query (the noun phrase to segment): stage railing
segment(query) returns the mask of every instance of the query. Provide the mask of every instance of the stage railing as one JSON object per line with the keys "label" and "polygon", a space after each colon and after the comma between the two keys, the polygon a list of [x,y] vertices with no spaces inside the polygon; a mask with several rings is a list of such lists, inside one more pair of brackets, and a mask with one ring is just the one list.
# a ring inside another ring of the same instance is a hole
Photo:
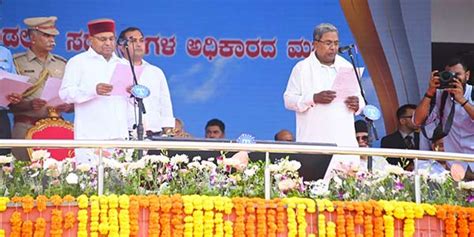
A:
{"label": "stage railing", "polygon": [[169,149],[195,151],[237,151],[260,152],[265,153],[265,198],[270,200],[270,192],[271,180],[269,167],[270,161],[269,153],[284,153],[323,154],[352,155],[361,155],[391,157],[396,157],[413,158],[415,162],[415,199],[418,204],[421,200],[421,196],[420,177],[418,171],[418,159],[431,159],[449,161],[459,161],[474,162],[474,154],[467,154],[444,152],[393,149],[373,148],[338,147],[308,144],[247,144],[223,142],[185,141],[168,140],[160,141],[145,141],[93,140],[30,140],[0,139],[0,148],[24,147],[64,148],[95,148],[99,149],[98,184],[98,195],[103,194],[103,186],[104,178],[102,158],[102,149],[113,148],[154,149]]}

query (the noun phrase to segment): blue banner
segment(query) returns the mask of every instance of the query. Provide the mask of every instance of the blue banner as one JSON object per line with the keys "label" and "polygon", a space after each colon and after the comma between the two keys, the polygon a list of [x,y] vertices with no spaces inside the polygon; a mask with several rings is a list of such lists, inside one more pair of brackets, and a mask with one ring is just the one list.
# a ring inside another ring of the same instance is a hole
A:
{"label": "blue banner", "polygon": [[[330,0],[260,1],[223,1],[213,0],[191,1],[160,1],[154,0],[130,1],[85,0],[81,1],[38,0],[2,0],[1,5],[0,43],[15,52],[25,51],[29,43],[23,22],[23,18],[37,16],[58,16],[57,26],[61,34],[56,38],[57,44],[54,53],[69,58],[87,49],[87,21],[99,18],[110,18],[116,21],[118,31],[130,26],[140,27],[146,36],[147,61],[161,68],[165,73],[169,85],[175,116],[181,118],[185,124],[185,129],[195,137],[204,137],[204,126],[209,119],[220,118],[226,125],[226,138],[235,139],[242,133],[252,134],[259,140],[267,139],[271,140],[277,131],[284,128],[295,131],[294,112],[286,110],[283,103],[283,95],[292,67],[311,52],[312,29],[321,22],[330,22],[338,27],[342,46],[354,42],[338,1]],[[358,66],[363,66],[362,59],[359,59]],[[368,93],[375,101],[375,93]]]}

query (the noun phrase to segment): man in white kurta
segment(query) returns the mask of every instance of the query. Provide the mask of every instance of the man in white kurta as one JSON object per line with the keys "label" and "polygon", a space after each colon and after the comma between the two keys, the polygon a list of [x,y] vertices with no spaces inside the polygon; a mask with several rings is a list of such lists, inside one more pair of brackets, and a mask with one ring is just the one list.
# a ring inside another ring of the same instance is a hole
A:
{"label": "man in white kurta", "polygon": [[[359,89],[355,95],[344,98],[337,98],[339,92],[331,90],[337,74],[343,68],[352,68],[352,65],[345,59],[337,55],[339,41],[337,29],[331,24],[323,23],[315,28],[313,37],[315,42],[313,44],[315,49],[309,57],[297,63],[293,69],[284,95],[285,107],[296,112],[296,142],[305,142],[334,143],[342,147],[358,147],[358,144],[354,136],[355,132],[354,125],[354,114],[359,113],[365,105]],[[332,170],[341,167],[341,164],[358,167],[359,163],[359,156],[348,156],[334,155],[326,173],[325,178],[329,178]]]}
{"label": "man in white kurta", "polygon": [[[109,84],[116,65],[121,60],[114,54],[115,44],[115,24],[112,20],[102,19],[89,22],[88,26],[90,34],[91,46],[87,51],[79,54],[70,59],[66,66],[65,73],[59,93],[61,99],[68,103],[74,103],[75,112],[74,125],[74,133],[75,139],[103,140],[122,139],[128,138],[128,115],[129,99],[124,96],[110,96],[113,86]],[[90,150],[86,149],[76,149],[76,163],[91,162],[93,158]]]}
{"label": "man in white kurta", "polygon": [[[146,112],[143,116],[143,120],[144,130],[148,132],[162,132],[167,133],[171,131],[175,124],[175,120],[173,114],[171,99],[167,82],[163,71],[159,68],[146,62],[143,58],[145,50],[144,36],[140,29],[135,27],[129,27],[121,32],[119,36],[119,42],[127,42],[132,60],[134,66],[139,66],[143,67],[142,74],[137,78],[138,84],[145,86],[150,90],[150,95],[143,100]],[[123,61],[128,65],[130,60],[126,52],[125,44],[123,44],[118,47],[124,57]],[[130,110],[131,122],[137,124],[137,115],[134,110]]]}

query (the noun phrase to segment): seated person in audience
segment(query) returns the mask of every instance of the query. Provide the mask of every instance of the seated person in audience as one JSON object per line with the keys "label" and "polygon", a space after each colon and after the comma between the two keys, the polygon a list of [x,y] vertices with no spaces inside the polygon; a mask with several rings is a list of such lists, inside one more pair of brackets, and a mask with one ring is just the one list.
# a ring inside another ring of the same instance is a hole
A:
{"label": "seated person in audience", "polygon": [[174,133],[174,137],[185,138],[192,138],[192,135],[186,132],[184,128],[184,123],[179,118],[175,118],[175,127],[173,131]]}
{"label": "seated person in audience", "polygon": [[[360,148],[365,148],[369,147],[368,142],[369,137],[368,134],[368,128],[367,123],[363,120],[357,120],[355,123],[356,139]],[[372,158],[372,166],[373,170],[383,170],[386,165],[388,165],[388,163],[384,157],[374,156]],[[360,166],[359,166],[361,170],[367,170],[368,158],[368,156],[360,156]]]}
{"label": "seated person in audience", "polygon": [[[381,143],[381,148],[409,149],[419,150],[419,133],[417,132],[418,126],[414,124],[412,118],[417,106],[413,104],[404,104],[397,110],[396,114],[398,121],[398,130],[382,138]],[[388,158],[387,160],[390,164],[403,166],[407,170],[413,170],[413,162],[410,158],[406,164],[402,159],[398,158]]]}
{"label": "seated person in audience", "polygon": [[215,118],[208,121],[205,127],[205,138],[222,139],[226,138],[225,137],[225,124],[220,120],[216,118]]}
{"label": "seated person in audience", "polygon": [[283,129],[277,133],[275,134],[274,139],[275,141],[279,141],[294,142],[294,137],[292,133],[289,130]]}

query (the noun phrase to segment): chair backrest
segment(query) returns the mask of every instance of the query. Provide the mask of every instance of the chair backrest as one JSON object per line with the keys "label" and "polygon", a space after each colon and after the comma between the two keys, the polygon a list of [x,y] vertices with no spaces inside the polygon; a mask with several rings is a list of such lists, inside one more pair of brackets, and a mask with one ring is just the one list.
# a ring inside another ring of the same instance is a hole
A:
{"label": "chair backrest", "polygon": [[[73,126],[70,122],[66,121],[59,117],[52,117],[48,118],[42,119],[36,122],[35,126],[29,129],[27,133],[25,138],[28,139],[74,139],[74,131]],[[70,148],[47,148],[48,152],[50,152],[52,158],[60,161],[66,158],[74,157],[74,149]],[[36,148],[28,148],[28,153],[31,159],[32,152],[35,150],[39,150],[41,148]]]}

